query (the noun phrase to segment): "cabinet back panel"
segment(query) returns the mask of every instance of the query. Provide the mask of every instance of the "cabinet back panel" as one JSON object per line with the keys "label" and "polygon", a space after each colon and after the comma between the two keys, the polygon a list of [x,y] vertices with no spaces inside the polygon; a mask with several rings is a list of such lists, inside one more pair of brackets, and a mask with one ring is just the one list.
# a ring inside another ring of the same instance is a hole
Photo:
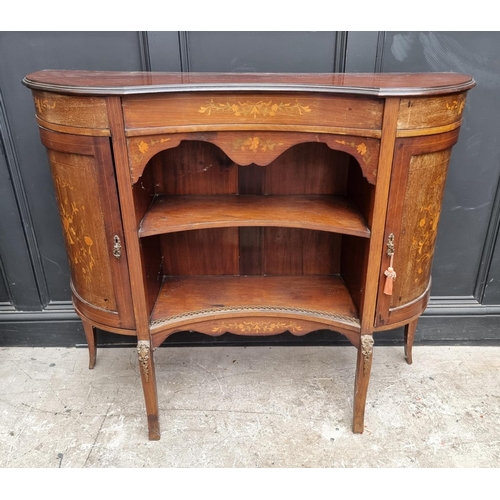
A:
{"label": "cabinet back panel", "polygon": [[264,181],[266,173],[270,166],[263,167],[252,163],[251,165],[238,167],[238,192],[242,195],[260,195],[264,194]]}
{"label": "cabinet back panel", "polygon": [[273,162],[265,168],[263,192],[267,194],[283,195],[288,194],[345,194],[350,155],[345,153],[333,150],[323,143],[305,143],[294,146],[286,151]]}
{"label": "cabinet back panel", "polygon": [[333,275],[340,273],[340,256],[342,235],[325,232],[292,228],[270,227],[249,227],[235,228],[231,227],[170,233],[160,236],[163,259],[163,272],[167,275]]}
{"label": "cabinet back panel", "polygon": [[273,194],[277,195],[296,194],[345,194],[349,168],[360,170],[356,161],[348,153],[333,150],[323,143],[306,143],[295,145],[283,153],[270,164],[264,167],[253,164],[246,166],[239,166],[227,157],[223,151],[211,143],[199,141],[182,141],[178,147],[166,150],[154,156],[146,170],[152,169],[156,193],[170,195],[260,194]]}
{"label": "cabinet back panel", "polygon": [[240,262],[239,270],[241,275],[262,275],[264,271],[263,262],[263,256],[262,252],[264,235],[264,227],[239,227],[239,240]]}
{"label": "cabinet back panel", "polygon": [[239,248],[238,227],[208,229],[161,234],[161,242],[163,258],[163,271],[167,275],[239,275]]}
{"label": "cabinet back panel", "polygon": [[152,160],[156,192],[160,194],[175,195],[201,195],[238,194],[238,166],[223,153],[219,148],[212,144],[200,141],[182,141],[179,146],[159,153]]}
{"label": "cabinet back panel", "polygon": [[274,275],[331,275],[340,273],[340,246],[342,235],[326,232],[292,228],[272,227],[263,227],[262,262],[263,274]]}

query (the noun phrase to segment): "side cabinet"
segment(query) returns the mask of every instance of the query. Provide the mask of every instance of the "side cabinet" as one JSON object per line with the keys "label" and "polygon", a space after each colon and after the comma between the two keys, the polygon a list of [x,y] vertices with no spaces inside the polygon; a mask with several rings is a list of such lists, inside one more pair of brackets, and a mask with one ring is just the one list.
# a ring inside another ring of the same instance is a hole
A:
{"label": "side cabinet", "polygon": [[[407,324],[410,318],[418,318],[425,308],[428,302],[431,284],[431,270],[445,184],[452,147],[458,139],[458,128],[445,134],[396,139],[395,150],[384,240],[386,244],[386,250],[382,257],[382,261],[375,326],[378,331]],[[397,276],[394,282],[392,295],[383,294],[384,274],[390,263],[391,253]]]}
{"label": "side cabinet", "polygon": [[300,336],[321,328],[343,333],[357,350],[352,431],[363,433],[365,407],[376,332],[404,325],[406,362],[412,363],[412,345],[417,322],[429,299],[432,261],[451,148],[458,139],[467,90],[475,86],[471,76],[452,74],[297,74],[210,74],[43,71],[26,76],[24,83],[33,90],[36,112],[43,144],[47,147],[69,257],[74,305],[82,319],[90,351],[90,368],[95,367],[95,327],[137,337],[138,365],[143,386],[150,439],[160,439],[154,351],[170,334],[188,329],[215,336],[229,332],[239,335],[265,336],[288,332]]}
{"label": "side cabinet", "polygon": [[109,138],[56,133],[41,128],[41,139],[47,149],[63,230],[71,273],[71,285],[74,307],[80,315],[94,325],[113,331],[131,330],[131,334],[135,335],[135,325],[125,245]]}

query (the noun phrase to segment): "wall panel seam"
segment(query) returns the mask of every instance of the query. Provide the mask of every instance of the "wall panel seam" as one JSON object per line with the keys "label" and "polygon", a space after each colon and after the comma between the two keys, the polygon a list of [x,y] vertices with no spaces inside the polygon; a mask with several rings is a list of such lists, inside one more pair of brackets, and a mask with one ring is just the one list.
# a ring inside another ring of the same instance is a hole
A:
{"label": "wall panel seam", "polygon": [[9,284],[7,278],[3,261],[1,254],[0,256],[0,279],[2,279],[4,283],[7,294],[9,301],[8,303],[4,302],[0,303],[0,306],[10,306],[14,307],[13,304],[14,302]]}
{"label": "wall panel seam", "polygon": [[[19,159],[17,154],[11,129],[8,120],[1,89],[0,90],[0,139],[3,143],[3,147],[6,155],[6,163],[15,197],[29,256],[30,256],[31,264],[37,286],[40,303],[42,307],[49,303],[49,292],[47,284],[43,265],[32,220],[28,201],[22,178]],[[9,288],[9,284],[6,280],[6,287]]]}
{"label": "wall panel seam", "polygon": [[386,39],[386,31],[379,31],[378,33],[376,51],[375,58],[374,73],[381,73],[383,70],[383,62],[385,49]]}
{"label": "wall panel seam", "polygon": [[348,31],[337,31],[335,37],[334,59],[333,64],[333,73],[341,73],[345,72],[346,59],[347,55],[348,37]]}
{"label": "wall panel seam", "polygon": [[151,71],[151,60],[149,46],[148,31],[138,31],[139,50],[141,59],[141,65],[142,71]]}
{"label": "wall panel seam", "polygon": [[190,72],[190,61],[189,38],[189,32],[185,31],[178,31],[179,47],[179,53],[181,72]]}
{"label": "wall panel seam", "polygon": [[488,278],[498,237],[498,234],[500,226],[500,180],[497,184],[491,212],[485,237],[474,289],[474,296],[478,301],[482,303],[484,299]]}

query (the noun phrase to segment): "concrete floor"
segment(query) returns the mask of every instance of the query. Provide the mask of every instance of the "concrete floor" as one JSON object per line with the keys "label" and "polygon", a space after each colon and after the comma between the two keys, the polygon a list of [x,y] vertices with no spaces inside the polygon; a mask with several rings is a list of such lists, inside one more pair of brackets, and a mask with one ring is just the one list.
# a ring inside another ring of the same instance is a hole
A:
{"label": "concrete floor", "polygon": [[146,418],[135,350],[126,348],[99,349],[96,369],[89,371],[86,349],[44,348],[0,348],[0,467],[387,467],[500,467],[500,347],[415,347],[413,366],[405,364],[402,348],[376,346],[366,412],[364,435],[352,435],[351,424],[355,358],[355,349],[351,347],[246,347],[164,348],[155,351],[162,432],[161,442],[147,441]]}

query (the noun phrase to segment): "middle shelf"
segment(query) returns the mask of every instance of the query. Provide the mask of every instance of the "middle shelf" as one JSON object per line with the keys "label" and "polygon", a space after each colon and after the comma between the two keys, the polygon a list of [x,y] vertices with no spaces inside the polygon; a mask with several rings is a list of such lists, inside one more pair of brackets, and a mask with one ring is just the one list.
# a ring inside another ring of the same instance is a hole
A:
{"label": "middle shelf", "polygon": [[351,201],[346,196],[322,195],[221,195],[199,196],[170,196],[160,195],[155,197],[154,201],[142,220],[139,231],[139,237],[145,237],[165,233],[222,227],[245,226],[269,226],[312,229],[369,238],[370,231],[364,218]]}

